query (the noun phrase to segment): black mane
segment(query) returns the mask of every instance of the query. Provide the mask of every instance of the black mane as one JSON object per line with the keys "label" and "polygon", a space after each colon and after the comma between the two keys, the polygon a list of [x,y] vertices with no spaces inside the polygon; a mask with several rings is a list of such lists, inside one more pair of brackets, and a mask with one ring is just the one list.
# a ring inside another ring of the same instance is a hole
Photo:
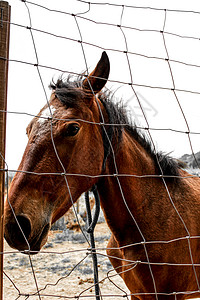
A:
{"label": "black mane", "polygon": [[[114,139],[119,145],[122,138],[123,130],[127,131],[146,151],[152,158],[155,164],[157,171],[157,175],[165,175],[167,180],[177,180],[179,173],[180,168],[176,160],[167,155],[165,155],[161,152],[156,152],[156,151],[152,144],[142,132],[135,125],[131,123],[127,115],[127,113],[122,104],[116,103],[113,100],[113,94],[108,89],[103,92],[99,92],[98,97],[106,110],[109,120],[109,124],[104,127],[105,129],[102,131],[104,144],[104,164],[110,152],[110,145],[109,138],[112,143]],[[50,85],[50,87],[54,90],[57,97],[64,105],[73,107],[79,104],[79,106],[83,98],[88,96],[88,91],[81,90],[82,82],[82,77],[78,77],[78,79],[71,81],[71,77],[64,80],[60,77],[57,82]]]}
{"label": "black mane", "polygon": [[102,93],[99,98],[103,103],[106,110],[109,115],[110,123],[115,125],[113,126],[114,136],[117,137],[119,144],[122,137],[123,130],[125,130],[141,145],[152,158],[155,164],[157,171],[157,175],[161,175],[166,176],[166,180],[177,180],[180,175],[179,170],[179,166],[178,162],[169,156],[164,154],[161,152],[157,152],[150,141],[137,127],[137,126],[131,123],[127,115],[126,109],[123,106],[123,104],[117,104],[112,101],[112,96],[111,98],[110,93],[108,90],[108,97],[106,97],[106,93]]}

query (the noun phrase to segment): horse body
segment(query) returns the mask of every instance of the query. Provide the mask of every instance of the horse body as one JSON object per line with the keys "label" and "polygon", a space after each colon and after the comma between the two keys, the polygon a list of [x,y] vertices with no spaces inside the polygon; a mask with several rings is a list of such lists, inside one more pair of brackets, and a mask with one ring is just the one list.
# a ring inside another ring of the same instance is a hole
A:
{"label": "horse body", "polygon": [[[197,282],[193,271],[191,258],[188,241],[186,237],[188,234],[183,223],[173,207],[161,178],[143,178],[139,177],[127,179],[119,176],[120,183],[123,191],[123,196],[129,209],[124,209],[124,202],[115,177],[111,179],[101,182],[98,189],[101,197],[101,204],[108,224],[113,234],[109,242],[107,252],[110,259],[117,272],[121,275],[128,287],[134,294],[138,294],[139,299],[151,299],[155,297],[140,295],[139,294],[151,293],[155,293],[155,289],[152,276],[147,262],[147,255],[142,244],[143,238],[138,230],[138,226],[145,239],[148,256],[156,286],[156,290],[158,294],[160,293],[159,299],[164,299],[169,298],[165,294],[173,293],[173,291],[181,292],[198,290]],[[199,179],[181,179],[180,186],[174,186],[173,182],[168,183],[169,192],[177,209],[184,221],[191,235],[199,235],[199,222],[200,204],[196,194],[200,193],[199,184]],[[119,163],[119,174],[129,174],[130,170],[134,170],[132,174],[148,174],[147,170],[143,170],[144,159],[140,168],[135,166],[134,159],[128,161],[128,166],[119,159],[124,156],[119,152],[116,158]],[[199,263],[199,239],[190,240],[190,243],[194,263]],[[162,241],[170,241],[178,238],[178,242],[162,243]],[[183,299],[187,296],[177,294],[177,298]],[[152,169],[151,175],[156,173],[151,161]],[[181,264],[180,267],[169,266],[170,264]],[[187,172],[182,172],[182,176],[188,176]],[[145,157],[138,156],[138,162]],[[190,264],[190,267],[181,266],[183,264]],[[196,270],[199,279],[199,266]],[[149,158],[146,159],[146,167],[149,162]],[[133,217],[130,216],[129,210],[133,213]],[[140,148],[138,154],[142,153]],[[184,240],[179,240],[182,236]],[[170,296],[174,299],[174,295]],[[134,147],[133,154],[136,148]]]}
{"label": "horse body", "polygon": [[[46,242],[50,226],[67,211],[82,193],[92,188],[95,183],[99,192],[101,204],[107,223],[111,230],[112,234],[107,251],[112,264],[132,293],[132,299],[156,299],[174,298],[174,291],[177,299],[184,299],[188,297],[187,292],[197,291],[198,295],[200,274],[199,266],[193,265],[199,263],[199,250],[200,220],[199,216],[200,210],[200,181],[179,168],[175,162],[153,151],[151,146],[138,132],[134,126],[127,125],[127,120],[121,112],[111,103],[107,103],[100,93],[109,75],[109,61],[105,51],[94,71],[79,84],[74,85],[60,81],[54,86],[48,109],[46,105],[40,112],[37,117],[32,120],[27,129],[29,140],[17,173],[13,179],[5,206],[5,237],[11,246],[20,250],[25,250],[29,253],[38,252]],[[51,112],[48,116],[47,109]]]}
{"label": "horse body", "polygon": [[[181,238],[185,238],[188,234],[185,227],[186,226],[191,235],[199,235],[199,230],[200,226],[199,222],[200,204],[197,196],[200,192],[199,179],[195,178],[179,179],[176,185],[173,180],[168,180],[167,183],[170,195],[177,210],[184,221],[185,226],[182,222],[169,198],[168,194],[161,178],[153,177],[139,177],[143,174],[150,175],[156,174],[154,163],[145,151],[138,143],[129,138],[125,132],[120,147],[117,153],[116,160],[118,163],[118,173],[126,176],[118,176],[123,193],[122,195],[116,176],[106,179],[101,180],[98,186],[101,199],[101,205],[105,215],[107,223],[110,227],[113,234],[109,243],[107,252],[111,261],[126,283],[130,290],[136,293],[154,293],[155,289],[148,264],[143,264],[139,262],[147,262],[147,256],[144,248],[141,244],[143,238],[138,230],[138,226],[145,238],[148,259],[152,264],[153,277],[163,279],[156,281],[156,289],[158,293],[168,293],[199,290],[192,267],[174,267],[166,264],[192,264],[189,249],[188,239],[170,243],[159,243],[159,241],[168,241]],[[190,239],[194,263],[198,263],[199,243],[199,239],[191,240]],[[188,177],[188,173],[180,170],[180,176],[184,176]],[[109,174],[113,174],[113,169],[105,171]],[[128,208],[124,209],[125,204],[123,198],[125,199]],[[188,274],[192,274],[190,280],[188,280]],[[136,177],[128,176],[134,173]],[[154,241],[158,241],[158,243],[148,243]],[[142,295],[139,299],[145,299]],[[137,245],[129,246],[133,243]],[[179,290],[177,291],[177,285],[179,286]],[[115,258],[119,256],[119,260]]]}

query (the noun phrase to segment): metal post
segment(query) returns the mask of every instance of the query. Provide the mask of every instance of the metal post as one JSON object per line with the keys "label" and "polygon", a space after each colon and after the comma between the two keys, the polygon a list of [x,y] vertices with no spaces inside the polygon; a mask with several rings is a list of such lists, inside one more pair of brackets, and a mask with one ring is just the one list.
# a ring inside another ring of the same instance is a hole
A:
{"label": "metal post", "polygon": [[4,173],[5,165],[5,146],[6,124],[6,120],[7,98],[7,91],[8,69],[9,45],[10,23],[10,13],[11,9],[8,3],[4,1],[0,1],[0,300],[4,299],[3,298],[3,218],[4,208],[5,176],[5,171]]}
{"label": "metal post", "polygon": [[95,291],[96,296],[96,300],[100,300],[100,292],[98,276],[98,271],[97,256],[95,246],[94,233],[94,229],[97,223],[100,211],[100,200],[96,185],[94,185],[92,190],[95,198],[95,203],[96,207],[95,208],[95,212],[93,220],[92,219],[90,204],[89,197],[89,191],[85,192],[85,200],[87,213],[88,223],[89,227],[88,227],[87,231],[90,235],[91,248],[91,252],[93,261],[94,281]]}

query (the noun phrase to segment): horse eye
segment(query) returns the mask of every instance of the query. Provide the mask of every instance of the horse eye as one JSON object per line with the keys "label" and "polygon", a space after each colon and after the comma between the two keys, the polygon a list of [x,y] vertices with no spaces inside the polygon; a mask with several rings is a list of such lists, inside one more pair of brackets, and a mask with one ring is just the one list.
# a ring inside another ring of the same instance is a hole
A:
{"label": "horse eye", "polygon": [[78,132],[80,128],[79,127],[77,124],[69,124],[66,130],[66,133],[64,133],[68,136],[75,136]]}

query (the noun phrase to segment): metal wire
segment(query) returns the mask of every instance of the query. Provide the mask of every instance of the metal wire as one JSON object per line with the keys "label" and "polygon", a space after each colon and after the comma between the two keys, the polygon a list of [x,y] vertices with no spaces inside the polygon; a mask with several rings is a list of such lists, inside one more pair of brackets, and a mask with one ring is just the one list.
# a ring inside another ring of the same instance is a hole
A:
{"label": "metal wire", "polygon": [[[26,64],[37,68],[38,75],[51,115],[51,136],[54,149],[63,171],[62,173],[43,173],[25,172],[22,170],[17,171],[38,176],[53,175],[62,176],[65,180],[66,188],[70,196],[73,207],[74,205],[74,198],[73,200],[67,178],[69,176],[86,176],[91,178],[95,178],[95,176],[83,174],[71,174],[67,173],[59,156],[57,151],[52,132],[52,125],[53,117],[40,70],[41,68],[57,71],[65,72],[71,74],[77,74],[67,70],[61,70],[57,68],[41,64],[38,57],[37,47],[34,37],[34,33],[39,32],[45,35],[68,40],[78,43],[81,47],[87,75],[89,74],[88,61],[85,50],[85,46],[88,46],[113,52],[117,52],[126,57],[129,72],[130,82],[111,80],[110,78],[109,82],[127,85],[131,88],[137,100],[146,123],[146,125],[140,128],[146,131],[154,148],[156,147],[151,134],[151,130],[169,131],[178,132],[187,135],[192,153],[195,160],[198,165],[194,152],[191,139],[191,135],[200,134],[200,132],[191,131],[190,127],[178,97],[177,92],[184,92],[199,95],[200,92],[191,90],[177,88],[175,82],[171,62],[193,67],[200,68],[200,65],[191,64],[183,61],[171,60],[168,50],[166,35],[170,35],[182,39],[199,40],[199,38],[185,35],[179,35],[175,33],[165,31],[166,20],[168,13],[173,12],[178,14],[183,13],[200,14],[198,11],[190,11],[165,9],[161,9],[154,7],[143,7],[127,5],[122,5],[106,2],[105,3],[91,2],[80,0],[76,1],[87,4],[87,9],[76,14],[49,8],[48,6],[44,6],[29,1],[23,0],[25,6],[27,11],[29,22],[28,26],[18,24],[11,22],[12,25],[29,31],[31,36],[36,62],[28,62],[10,58],[9,61],[15,63]],[[194,263],[191,245],[191,239],[200,239],[200,236],[192,236],[187,227],[184,220],[175,205],[167,185],[166,180],[169,176],[164,176],[160,166],[161,175],[119,174],[116,159],[111,141],[109,141],[115,168],[115,174],[111,174],[105,175],[101,174],[97,176],[98,178],[109,177],[116,177],[121,195],[125,205],[141,236],[142,240],[140,243],[134,243],[116,249],[123,249],[140,245],[143,245],[146,256],[146,261],[134,261],[123,259],[123,261],[129,267],[127,271],[133,269],[139,264],[144,264],[148,266],[150,271],[154,287],[154,293],[135,293],[134,296],[140,296],[142,295],[155,297],[157,299],[161,296],[175,296],[175,300],[178,295],[191,295],[200,291],[199,281],[196,273],[196,269],[200,264]],[[186,236],[171,240],[165,241],[146,241],[145,236],[136,221],[134,215],[129,208],[124,195],[120,180],[123,177],[149,178],[161,178],[167,192],[170,202],[184,227],[186,232]],[[135,89],[137,87],[144,87],[152,89],[167,90],[173,93],[181,112],[186,125],[187,131],[183,131],[170,128],[152,128],[149,123]],[[174,291],[174,293],[161,293],[157,292],[156,283],[152,268],[155,265],[192,267],[197,284],[198,291],[186,291],[182,292]],[[156,86],[135,83],[132,73],[129,57],[131,55],[139,56],[149,59],[153,59],[166,62],[168,66],[173,85],[172,87]],[[33,27],[29,6],[31,5],[40,8],[42,12],[49,11],[59,14],[65,14],[71,16],[75,22],[80,36],[79,40],[59,35]],[[105,25],[119,29],[123,38],[124,46],[125,50],[109,49],[84,41],[79,20],[84,20],[92,24]],[[139,53],[134,53],[129,50],[125,29],[129,29],[136,31],[154,32],[161,35],[166,54],[166,57],[155,57],[149,56]],[[167,262],[156,263],[150,262],[148,252],[146,246],[150,244],[169,244],[185,240],[188,242],[188,250],[191,262],[187,264],[178,264]],[[17,295],[16,299],[23,297],[28,299],[34,296],[41,300],[43,296],[51,299],[61,297],[65,299],[93,298],[91,294],[83,295],[88,289],[83,290],[79,295],[69,296],[54,295],[43,292],[50,286],[56,287],[60,281],[69,277],[72,273],[88,256],[90,252],[87,252],[83,259],[78,262],[66,276],[62,276],[54,283],[48,283],[42,288],[39,287],[36,271],[30,253],[29,259],[35,286],[36,292],[27,294],[23,293],[13,279],[5,272],[5,276],[12,284],[16,291]],[[123,25],[123,19],[124,11],[131,8],[160,12],[164,16],[162,30],[143,29],[130,27]],[[115,24],[97,21],[85,16],[95,5],[114,6],[121,8],[121,13],[119,23]],[[110,280],[122,293],[122,295],[110,295],[101,293],[101,298],[118,297],[127,298],[131,295],[115,284],[111,279],[117,275],[110,275],[111,271],[108,271],[106,278]],[[105,248],[93,248],[83,230],[82,231],[89,246],[97,255],[101,256],[106,255],[99,252]],[[102,123],[94,123],[94,125],[99,125],[103,126],[106,134],[105,127],[110,125],[117,126],[121,126],[114,124],[105,124],[102,111],[99,106],[99,112],[102,117]],[[69,254],[70,251],[61,252],[41,251],[45,255],[52,253],[55,255]],[[10,112],[10,114],[22,114],[34,117],[36,116],[25,112]],[[181,178],[188,178],[199,177],[199,175],[191,175],[186,176],[177,176]],[[9,255],[17,252],[4,252],[4,255]],[[76,250],[85,252],[88,249]],[[76,209],[74,208],[75,213],[78,221]],[[90,122],[85,120],[80,120],[83,122]],[[6,173],[9,170],[7,165]],[[117,256],[113,258],[119,259]]]}

